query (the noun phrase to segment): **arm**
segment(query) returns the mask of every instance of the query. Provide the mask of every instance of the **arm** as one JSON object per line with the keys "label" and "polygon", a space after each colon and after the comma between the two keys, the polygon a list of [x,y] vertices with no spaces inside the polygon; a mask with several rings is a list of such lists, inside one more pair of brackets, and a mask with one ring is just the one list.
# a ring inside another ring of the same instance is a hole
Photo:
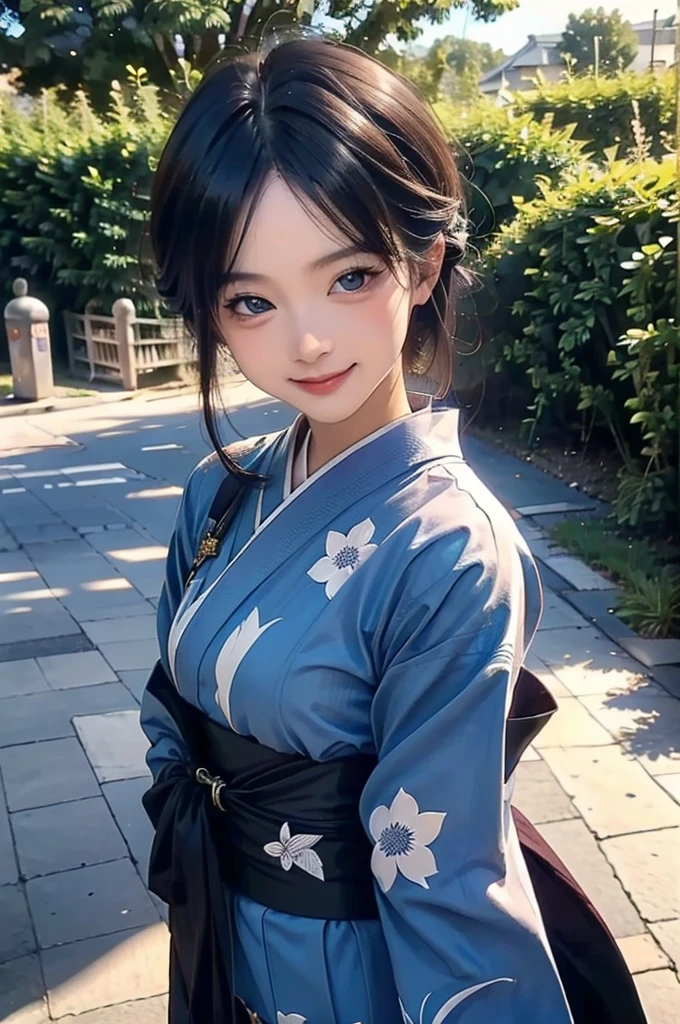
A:
{"label": "arm", "polygon": [[406,1024],[569,1024],[571,1017],[548,947],[510,815],[509,795],[504,784],[504,731],[513,687],[540,610],[540,591],[535,568],[512,534],[500,540],[501,557],[489,530],[474,546],[457,533],[441,538],[419,556],[418,578],[427,591],[415,597],[406,582],[403,595],[385,627],[375,658],[381,674],[373,705],[373,722],[379,761],[365,789],[361,804],[362,819],[374,845],[372,865],[377,882],[379,909]]}

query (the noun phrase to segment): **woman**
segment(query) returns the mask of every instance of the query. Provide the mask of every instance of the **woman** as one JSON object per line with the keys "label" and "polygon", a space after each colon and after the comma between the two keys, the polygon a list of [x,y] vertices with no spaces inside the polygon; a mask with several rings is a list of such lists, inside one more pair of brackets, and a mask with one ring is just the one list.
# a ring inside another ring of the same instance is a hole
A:
{"label": "woman", "polygon": [[[197,338],[206,422],[216,451],[190,474],[179,511],[158,616],[161,662],[145,694],[142,717],[155,784],[144,801],[158,831],[151,866],[151,886],[169,903],[172,941],[171,1020],[205,1023],[247,1019],[279,1024],[490,1024],[567,1024],[573,1019],[539,911],[510,811],[508,778],[524,743],[509,739],[507,720],[523,658],[539,621],[542,594],[535,566],[512,521],[463,460],[457,436],[457,414],[409,397],[406,380],[426,373],[447,390],[455,297],[464,281],[465,225],[460,180],[448,147],[427,109],[406,83],[358,51],[301,38],[215,68],[189,102],[170,136],[155,179],[151,226],[160,293],[186,318]],[[300,412],[291,429],[234,449],[222,447],[210,394],[221,349],[227,349],[248,379]]]}

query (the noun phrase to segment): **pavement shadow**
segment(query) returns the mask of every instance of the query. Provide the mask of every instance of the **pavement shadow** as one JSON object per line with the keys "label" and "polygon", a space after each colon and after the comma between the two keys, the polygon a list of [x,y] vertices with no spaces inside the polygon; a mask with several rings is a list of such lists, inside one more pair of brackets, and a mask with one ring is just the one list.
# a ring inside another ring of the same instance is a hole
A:
{"label": "pavement shadow", "polygon": [[608,694],[602,701],[601,720],[620,743],[626,751],[640,759],[652,774],[665,774],[680,771],[680,702],[674,697],[647,685],[627,692]]}
{"label": "pavement shadow", "polygon": [[[131,526],[141,526],[163,544],[169,539],[182,487],[195,464],[211,450],[196,402],[186,395],[169,410],[157,398],[148,399],[141,410],[139,404],[123,402],[89,409],[12,419],[0,425],[0,524],[7,519],[7,550],[0,549],[0,595],[5,595],[0,611],[16,612],[31,604],[27,618],[36,623],[41,603],[60,604],[63,616],[75,590],[33,582],[38,573],[14,572],[11,559],[47,559],[59,543],[72,546],[74,561],[98,558],[98,552],[86,554],[88,533],[78,534],[79,524],[113,521],[112,508]],[[48,1019],[40,1009],[47,985],[51,1015],[57,1019],[103,1006],[159,995],[167,990],[168,958],[167,933],[155,901],[143,906],[141,893],[117,913],[130,914],[115,924],[91,924],[91,904],[98,898],[94,882],[80,893],[76,870],[54,869],[54,874],[27,882],[17,874],[12,847],[13,815],[4,814],[3,784],[0,779],[0,879],[0,919],[5,904],[12,912],[10,941],[0,941],[0,1019]],[[241,401],[236,393],[221,423],[224,442],[278,430],[291,423],[295,411],[272,399],[258,396]],[[138,873],[146,878],[146,854],[131,839],[132,829],[141,836],[139,798],[131,799],[115,816]],[[32,931],[57,911],[68,919],[63,941],[44,940],[48,948],[37,950]],[[74,529],[74,538],[54,536],[54,543],[46,543],[48,524],[57,531],[56,520]],[[16,536],[31,525],[44,535],[16,547]],[[70,904],[56,880],[73,875]],[[35,698],[29,693],[4,698],[22,707]],[[29,734],[5,738],[11,744],[29,743]],[[39,653],[28,640],[23,659]],[[25,888],[31,889],[31,905],[23,899]],[[52,836],[44,833],[37,841],[49,844]],[[97,533],[90,536],[92,543],[108,534]],[[152,595],[140,590],[139,601]],[[44,882],[45,895],[35,902]],[[126,867],[126,882],[135,889]],[[124,927],[134,917],[136,928]],[[158,1020],[164,1019],[161,999]],[[55,435],[68,442],[55,444]],[[158,560],[154,552],[145,561]],[[12,442],[2,446],[3,435]]]}

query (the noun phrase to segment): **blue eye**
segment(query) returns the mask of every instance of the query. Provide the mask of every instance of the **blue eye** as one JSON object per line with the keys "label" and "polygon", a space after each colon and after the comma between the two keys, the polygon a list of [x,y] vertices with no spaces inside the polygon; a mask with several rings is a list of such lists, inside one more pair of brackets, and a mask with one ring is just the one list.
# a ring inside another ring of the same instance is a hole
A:
{"label": "blue eye", "polygon": [[237,316],[249,317],[261,315],[274,308],[273,304],[262,298],[252,295],[242,295],[234,298],[227,303],[227,308]]}
{"label": "blue eye", "polygon": [[365,284],[367,276],[367,272],[362,270],[352,270],[342,275],[337,282],[344,291],[351,292],[360,290]]}

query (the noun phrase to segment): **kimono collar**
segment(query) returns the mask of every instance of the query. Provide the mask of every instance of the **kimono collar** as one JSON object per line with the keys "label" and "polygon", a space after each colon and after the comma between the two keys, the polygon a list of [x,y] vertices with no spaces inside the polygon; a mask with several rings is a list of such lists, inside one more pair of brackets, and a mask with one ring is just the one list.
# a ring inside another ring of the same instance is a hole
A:
{"label": "kimono collar", "polygon": [[[313,480],[329,471],[362,450],[367,448],[388,435],[395,435],[394,440],[400,439],[405,457],[409,451],[415,456],[414,462],[421,461],[424,454],[429,458],[445,457],[463,458],[459,437],[459,410],[434,405],[428,396],[409,394],[409,399],[412,409],[411,413],[397,419],[371,433],[337,455],[308,478]],[[293,469],[295,456],[309,431],[308,420],[301,413],[282,435],[282,446],[286,453],[284,499],[291,494]]]}

